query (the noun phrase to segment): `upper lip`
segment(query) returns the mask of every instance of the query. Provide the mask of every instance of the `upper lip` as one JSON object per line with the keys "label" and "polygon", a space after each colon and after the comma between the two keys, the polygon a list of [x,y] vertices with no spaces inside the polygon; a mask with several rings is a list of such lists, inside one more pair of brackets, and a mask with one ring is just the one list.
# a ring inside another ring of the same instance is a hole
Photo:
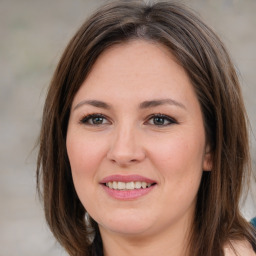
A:
{"label": "upper lip", "polygon": [[143,182],[151,183],[155,183],[157,182],[153,180],[146,177],[144,177],[140,175],[121,175],[118,174],[114,175],[108,176],[104,178],[100,181],[101,184],[105,184],[106,183],[115,181],[126,182],[138,181]]}

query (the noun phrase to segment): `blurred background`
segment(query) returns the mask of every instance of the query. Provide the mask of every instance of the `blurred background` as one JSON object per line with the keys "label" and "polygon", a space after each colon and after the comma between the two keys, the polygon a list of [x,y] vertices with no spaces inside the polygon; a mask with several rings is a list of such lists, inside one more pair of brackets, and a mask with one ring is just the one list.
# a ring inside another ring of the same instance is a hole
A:
{"label": "blurred background", "polygon": [[[0,256],[50,256],[67,255],[54,240],[45,223],[42,206],[37,198],[35,173],[37,148],[34,148],[39,134],[43,104],[48,85],[56,65],[64,48],[71,37],[89,14],[105,1],[99,0],[0,0]],[[256,151],[256,114],[256,71],[256,0],[183,0],[190,6],[218,33],[226,45],[234,61],[239,73],[246,105],[251,124],[251,137],[252,155],[255,171]],[[253,192],[256,198],[256,187],[255,182],[242,208],[244,215],[248,219],[256,215],[256,201],[253,197]]]}

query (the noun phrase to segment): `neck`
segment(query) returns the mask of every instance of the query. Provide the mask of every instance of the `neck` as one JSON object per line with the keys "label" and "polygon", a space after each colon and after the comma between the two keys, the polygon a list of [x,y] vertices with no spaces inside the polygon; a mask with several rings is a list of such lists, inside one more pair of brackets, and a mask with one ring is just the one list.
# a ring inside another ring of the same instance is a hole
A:
{"label": "neck", "polygon": [[144,256],[153,256],[157,255],[166,256],[185,256],[189,255],[188,251],[189,243],[189,237],[190,229],[188,229],[188,225],[179,225],[176,223],[175,227],[172,228],[172,230],[167,230],[164,232],[159,233],[155,232],[152,234],[140,234],[132,235],[116,234],[110,231],[104,230],[103,233],[101,229],[101,233],[103,244],[104,256],[133,256],[137,255]]}

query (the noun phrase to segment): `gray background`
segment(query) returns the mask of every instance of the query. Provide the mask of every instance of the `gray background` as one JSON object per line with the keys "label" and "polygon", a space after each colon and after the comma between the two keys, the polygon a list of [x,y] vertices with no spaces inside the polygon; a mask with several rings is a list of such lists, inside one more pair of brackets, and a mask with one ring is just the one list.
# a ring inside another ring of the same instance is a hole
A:
{"label": "gray background", "polygon": [[[41,256],[45,255],[49,256],[66,255],[56,243],[45,224],[42,207],[37,197],[35,189],[35,166],[37,149],[34,148],[39,132],[43,102],[51,76],[58,60],[66,44],[88,14],[98,6],[104,0],[40,0],[0,0],[0,204],[0,256]],[[191,0],[186,2],[197,11],[202,18],[217,32],[225,43],[239,71],[246,105],[254,134],[256,133],[255,99],[256,87],[256,29],[256,0]],[[251,192],[242,208],[247,220],[256,214],[256,206]],[[255,156],[256,148],[255,137],[251,136],[252,156],[255,164]]]}

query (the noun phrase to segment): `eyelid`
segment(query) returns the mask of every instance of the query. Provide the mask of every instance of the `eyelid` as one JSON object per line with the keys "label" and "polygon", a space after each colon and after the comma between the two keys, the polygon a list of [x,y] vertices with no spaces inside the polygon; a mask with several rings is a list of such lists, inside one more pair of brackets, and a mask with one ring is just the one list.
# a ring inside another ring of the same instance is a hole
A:
{"label": "eyelid", "polygon": [[88,114],[83,116],[79,121],[80,124],[95,126],[105,125],[103,124],[90,124],[88,121],[93,118],[97,118],[98,117],[103,118],[109,122],[107,123],[111,123],[111,122],[107,116],[101,113],[91,113],[93,114]]}
{"label": "eyelid", "polygon": [[157,114],[152,114],[146,119],[146,123],[150,121],[149,120],[155,117],[159,117],[164,118],[170,122],[167,124],[159,125],[153,124],[149,124],[151,125],[161,127],[161,126],[163,127],[175,124],[178,124],[177,120],[174,118],[168,115],[160,113],[155,113]]}
{"label": "eyelid", "polygon": [[[150,115],[149,115],[144,123],[144,124],[148,124],[154,126],[163,127],[175,124],[178,124],[177,120],[174,118],[168,115],[160,113],[155,113]],[[98,124],[91,124],[88,122],[90,119],[99,117],[104,119],[107,120],[107,124],[111,124],[112,123],[111,119],[104,114],[100,113],[90,113],[92,114],[87,114],[82,117],[79,121],[80,124],[91,126],[99,126],[106,125],[106,123]],[[168,124],[156,125],[158,124],[149,124],[149,122],[152,118],[156,118],[157,117],[163,118],[169,122]]]}

